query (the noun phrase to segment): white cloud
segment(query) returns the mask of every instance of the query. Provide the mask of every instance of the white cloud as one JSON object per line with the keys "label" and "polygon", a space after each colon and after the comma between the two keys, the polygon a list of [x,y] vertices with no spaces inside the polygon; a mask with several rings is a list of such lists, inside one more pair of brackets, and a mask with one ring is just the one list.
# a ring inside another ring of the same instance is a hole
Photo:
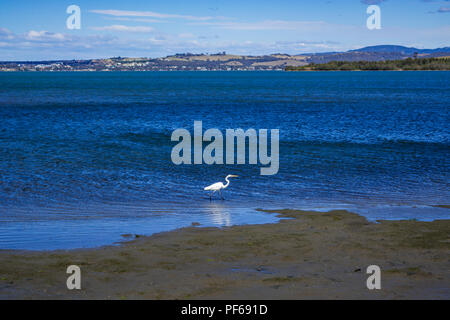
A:
{"label": "white cloud", "polygon": [[14,34],[9,30],[5,28],[0,28],[0,39],[4,39],[9,40],[14,39]]}
{"label": "white cloud", "polygon": [[111,25],[109,26],[97,27],[93,27],[90,29],[101,31],[118,31],[131,32],[146,33],[154,31],[154,28],[146,26],[135,26],[115,25]]}
{"label": "white cloud", "polygon": [[147,17],[163,19],[171,18],[176,19],[181,19],[197,21],[201,21],[210,20],[214,17],[203,17],[187,15],[171,14],[166,14],[149,11],[138,11],[116,10],[110,9],[108,10],[90,10],[90,12],[95,13],[119,17]]}
{"label": "white cloud", "polygon": [[167,20],[163,20],[146,18],[138,18],[120,17],[105,17],[104,19],[108,20],[123,21],[141,22],[150,23],[165,23],[169,22]]}
{"label": "white cloud", "polygon": [[38,41],[45,40],[64,40],[65,38],[63,34],[59,33],[53,33],[46,31],[40,31],[30,30],[24,37],[28,40],[40,40]]}

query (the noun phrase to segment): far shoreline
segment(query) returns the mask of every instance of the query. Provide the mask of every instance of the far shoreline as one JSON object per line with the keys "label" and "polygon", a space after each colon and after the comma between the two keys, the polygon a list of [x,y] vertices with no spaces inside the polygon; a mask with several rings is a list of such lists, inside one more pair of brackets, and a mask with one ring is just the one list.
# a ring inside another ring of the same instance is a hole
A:
{"label": "far shoreline", "polygon": [[304,72],[378,72],[382,71],[385,72],[449,72],[450,70],[116,70],[112,71],[104,70],[74,70],[66,71],[68,70],[48,71],[18,71],[16,70],[12,71],[0,70],[0,73],[27,73],[31,74],[36,73],[83,73],[81,72],[90,73],[122,73],[126,72],[137,73],[155,73],[159,72],[176,73],[185,73],[189,72],[202,73],[223,72],[227,73],[236,72],[244,73],[242,72],[255,73],[275,73]]}

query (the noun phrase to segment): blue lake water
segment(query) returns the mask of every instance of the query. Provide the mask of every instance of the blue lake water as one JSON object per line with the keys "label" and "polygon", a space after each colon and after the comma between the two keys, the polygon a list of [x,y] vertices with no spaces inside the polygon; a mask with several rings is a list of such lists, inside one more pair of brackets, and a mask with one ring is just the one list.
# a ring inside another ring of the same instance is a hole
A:
{"label": "blue lake water", "polygon": [[[274,222],[278,219],[273,215],[253,210],[257,208],[291,208],[324,210],[343,208],[357,212],[371,219],[412,219],[429,220],[450,218],[450,209],[431,207],[450,203],[450,72],[145,72],[71,73],[0,73],[0,249],[47,249],[93,247],[121,241],[121,234],[148,234],[170,230],[197,222],[204,226],[223,226],[237,224]],[[185,128],[192,132],[194,120],[202,120],[203,128],[234,129],[280,129],[280,168],[277,175],[260,176],[260,165],[173,165],[170,156],[174,143],[169,139],[175,128]],[[202,187],[224,179],[227,174],[239,175],[224,192],[225,201],[210,201]]]}

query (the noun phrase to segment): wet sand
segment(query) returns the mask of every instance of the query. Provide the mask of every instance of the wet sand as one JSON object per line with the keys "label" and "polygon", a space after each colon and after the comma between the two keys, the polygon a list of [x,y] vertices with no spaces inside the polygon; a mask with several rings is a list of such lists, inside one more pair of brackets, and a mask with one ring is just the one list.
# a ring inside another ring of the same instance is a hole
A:
{"label": "wet sand", "polygon": [[[346,211],[314,212],[287,210],[276,210],[282,217],[289,218],[275,224],[238,226],[218,228],[191,227],[146,237],[138,237],[121,245],[79,250],[39,252],[13,251],[0,251],[0,299],[316,299],[450,299],[450,219],[430,222],[406,221],[382,221],[370,224],[364,217]],[[70,265],[80,265],[82,275],[81,290],[67,290],[66,285],[66,268]],[[368,290],[366,286],[366,268],[370,265],[378,265],[381,269],[381,290]]]}

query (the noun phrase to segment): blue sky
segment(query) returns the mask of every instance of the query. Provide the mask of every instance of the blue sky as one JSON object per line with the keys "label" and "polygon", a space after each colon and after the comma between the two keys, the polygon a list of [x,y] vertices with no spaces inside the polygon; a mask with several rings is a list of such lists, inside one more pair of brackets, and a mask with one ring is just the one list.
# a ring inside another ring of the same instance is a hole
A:
{"label": "blue sky", "polygon": [[[291,0],[268,1],[264,0],[199,0],[143,1],[133,0],[121,1],[107,0],[92,1],[78,0],[39,1],[1,0],[0,5],[0,60],[29,60],[101,58],[114,56],[155,57],[184,52],[200,53],[204,52],[211,53],[225,51],[229,53],[259,55],[279,52],[293,54],[314,52],[341,51],[377,44],[394,44],[424,48],[450,46],[450,0],[317,0],[313,1]],[[372,3],[381,7],[381,30],[368,30],[366,26],[366,9]],[[67,15],[66,8],[73,3],[81,8],[81,29],[69,30],[66,26]]]}

